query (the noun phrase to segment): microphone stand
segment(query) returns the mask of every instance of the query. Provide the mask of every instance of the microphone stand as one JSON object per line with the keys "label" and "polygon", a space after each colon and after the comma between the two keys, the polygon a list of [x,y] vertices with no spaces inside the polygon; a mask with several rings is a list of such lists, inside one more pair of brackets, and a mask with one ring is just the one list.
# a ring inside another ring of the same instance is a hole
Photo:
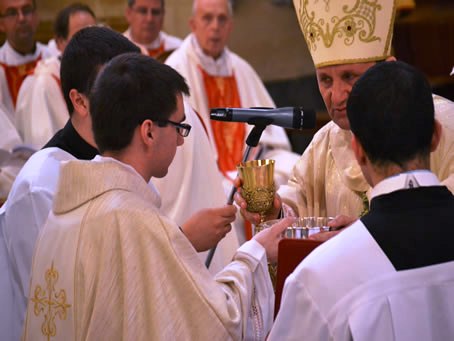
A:
{"label": "microphone stand", "polygon": [[[247,146],[243,156],[242,162],[246,162],[249,156],[250,152],[252,148],[257,146],[259,142],[261,136],[264,130],[268,125],[272,123],[272,119],[260,117],[259,118],[255,118],[249,121],[248,124],[253,124],[254,126],[248,136],[246,140],[246,144]],[[205,264],[208,269],[209,267],[217,247],[217,243],[213,248],[211,248],[207,257]],[[233,197],[237,190],[237,188],[233,185],[227,200],[227,204],[229,205],[233,204]]]}

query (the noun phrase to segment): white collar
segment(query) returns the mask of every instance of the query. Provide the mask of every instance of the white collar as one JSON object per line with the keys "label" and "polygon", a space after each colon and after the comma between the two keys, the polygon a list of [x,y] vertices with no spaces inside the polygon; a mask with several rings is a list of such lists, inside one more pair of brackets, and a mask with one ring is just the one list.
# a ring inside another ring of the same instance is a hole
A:
{"label": "white collar", "polygon": [[387,178],[381,181],[372,188],[371,193],[371,198],[384,194],[403,189],[413,188],[417,187],[436,186],[440,186],[440,183],[438,179],[435,174],[428,170],[416,170],[398,174]]}
{"label": "white collar", "polygon": [[218,59],[214,59],[214,58],[205,54],[199,44],[195,36],[196,35],[191,34],[190,41],[195,54],[199,61],[201,67],[209,74],[213,76],[221,76],[223,77],[232,75],[232,69],[228,60],[228,50],[229,49],[225,48]]}
{"label": "white collar", "polygon": [[148,44],[142,44],[137,42],[133,39],[131,35],[130,28],[128,28],[124,34],[127,38],[133,42],[134,44],[142,46],[147,49],[154,49],[159,48],[163,39],[162,34],[162,32],[160,31],[156,39],[152,42]]}

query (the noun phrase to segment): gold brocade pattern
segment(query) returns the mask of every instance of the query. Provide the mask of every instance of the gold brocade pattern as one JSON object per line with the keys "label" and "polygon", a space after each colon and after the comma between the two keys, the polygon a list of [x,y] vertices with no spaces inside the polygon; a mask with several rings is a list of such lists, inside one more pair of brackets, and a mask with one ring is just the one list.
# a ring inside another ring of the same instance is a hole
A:
{"label": "gold brocade pattern", "polygon": [[363,210],[361,212],[359,216],[361,217],[368,213],[369,211],[369,201],[366,192],[356,192],[361,199],[362,201],[363,206]]}
{"label": "gold brocade pattern", "polygon": [[66,320],[67,316],[67,310],[72,306],[66,302],[66,293],[64,289],[56,291],[55,286],[59,277],[58,271],[54,267],[53,261],[51,267],[45,273],[46,288],[45,289],[39,285],[36,285],[33,298],[31,300],[34,304],[34,312],[35,316],[39,316],[42,312],[44,315],[44,321],[41,327],[42,333],[49,341],[51,337],[55,337],[57,333],[57,327],[54,319],[57,317],[62,320]]}
{"label": "gold brocade pattern", "polygon": [[[364,43],[368,43],[376,41],[381,41],[380,37],[375,35],[376,25],[376,12],[381,10],[382,6],[378,4],[378,0],[358,0],[350,9],[348,5],[344,5],[342,9],[344,16],[340,17],[336,15],[332,16],[328,21],[323,18],[316,19],[313,11],[309,12],[307,8],[310,0],[299,0],[304,3],[300,6],[300,11],[299,15],[302,30],[306,39],[308,46],[311,51],[317,50],[317,44],[321,41],[326,47],[330,47],[335,39],[343,39],[345,46],[351,46],[357,39]],[[325,0],[325,10],[329,13],[329,0]]]}

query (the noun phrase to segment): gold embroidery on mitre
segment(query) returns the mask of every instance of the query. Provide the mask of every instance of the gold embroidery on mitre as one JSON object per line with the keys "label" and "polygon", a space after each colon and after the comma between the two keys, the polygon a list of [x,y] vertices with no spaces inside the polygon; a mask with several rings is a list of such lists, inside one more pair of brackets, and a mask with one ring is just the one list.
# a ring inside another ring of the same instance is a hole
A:
{"label": "gold embroidery on mitre", "polygon": [[391,50],[391,44],[395,14],[395,0],[294,0],[294,5],[299,24],[316,68],[332,65],[367,62],[384,60],[390,56]]}
{"label": "gold embroidery on mitre", "polygon": [[66,302],[66,293],[64,289],[56,290],[55,287],[59,277],[58,271],[54,267],[54,265],[52,261],[51,268],[45,272],[46,289],[37,284],[34,291],[34,296],[31,300],[34,304],[34,312],[35,316],[39,316],[43,311],[44,315],[44,321],[41,327],[42,334],[47,337],[49,341],[51,337],[55,337],[57,333],[57,327],[55,321],[56,316],[61,320],[66,320],[67,316],[67,310],[72,306]]}
{"label": "gold embroidery on mitre", "polygon": [[[350,47],[358,38],[361,42],[368,43],[382,40],[381,38],[375,35],[376,23],[376,12],[382,10],[382,6],[376,2],[379,0],[358,0],[351,8],[347,5],[342,6],[342,11],[344,16],[335,15],[325,21],[324,17],[316,20],[314,11],[309,12],[307,8],[309,0],[300,0],[304,4],[300,8],[299,16],[302,30],[309,48],[312,52],[317,50],[317,44],[321,41],[328,49],[332,44],[335,39],[343,39],[345,45]],[[329,0],[325,0],[325,11],[330,11]]]}

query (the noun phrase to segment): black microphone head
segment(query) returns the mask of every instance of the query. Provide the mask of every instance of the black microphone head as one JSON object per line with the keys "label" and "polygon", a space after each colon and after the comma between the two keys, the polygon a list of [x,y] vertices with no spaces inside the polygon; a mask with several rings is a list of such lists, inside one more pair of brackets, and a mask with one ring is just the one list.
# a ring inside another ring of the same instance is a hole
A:
{"label": "black microphone head", "polygon": [[301,107],[302,119],[302,123],[301,128],[304,129],[311,129],[316,127],[316,112],[313,110],[305,110],[303,111]]}

